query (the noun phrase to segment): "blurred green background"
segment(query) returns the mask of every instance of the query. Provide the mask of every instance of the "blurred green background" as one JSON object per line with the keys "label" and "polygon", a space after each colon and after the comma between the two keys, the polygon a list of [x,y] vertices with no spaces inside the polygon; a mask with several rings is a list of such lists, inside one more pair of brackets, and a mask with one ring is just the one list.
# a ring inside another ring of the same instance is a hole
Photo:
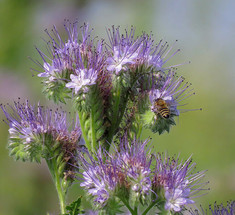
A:
{"label": "blurred green background", "polygon": [[[194,86],[196,94],[188,99],[189,104],[186,108],[203,108],[203,111],[188,112],[181,115],[177,120],[177,126],[173,127],[170,134],[154,135],[147,130],[142,137],[153,137],[152,143],[157,151],[167,151],[171,154],[180,154],[181,158],[186,158],[193,154],[193,158],[197,165],[197,170],[209,170],[206,174],[206,180],[210,181],[208,194],[197,199],[197,204],[207,205],[215,202],[222,203],[235,198],[235,98],[234,94],[235,88],[235,12],[235,1],[230,0],[216,0],[212,1],[206,0],[146,0],[127,1],[97,0],[69,0],[65,1],[45,0],[40,1],[32,0],[0,0],[0,103],[11,103],[19,97],[23,100],[27,98],[32,102],[42,101],[43,105],[47,102],[41,92],[40,78],[31,76],[30,68],[36,66],[26,57],[30,56],[37,60],[41,60],[35,49],[34,45],[43,49],[45,45],[42,38],[47,38],[43,30],[55,24],[59,30],[63,30],[63,18],[68,18],[73,22],[77,17],[81,24],[88,21],[100,37],[106,37],[105,28],[113,25],[119,25],[123,28],[135,25],[137,35],[144,31],[148,32],[152,31],[157,41],[163,39],[172,44],[177,38],[179,42],[175,45],[182,50],[170,61],[169,65],[191,61],[191,63],[179,67],[178,72],[187,78]],[[1,122],[0,127],[1,142],[0,147],[0,215],[37,215],[46,214],[47,211],[56,214],[59,207],[55,190],[48,171],[44,163],[42,165],[18,162],[9,157],[6,147],[8,132],[8,126]],[[70,193],[70,200],[79,194],[78,185],[74,185]],[[0,111],[0,118],[4,118]]]}

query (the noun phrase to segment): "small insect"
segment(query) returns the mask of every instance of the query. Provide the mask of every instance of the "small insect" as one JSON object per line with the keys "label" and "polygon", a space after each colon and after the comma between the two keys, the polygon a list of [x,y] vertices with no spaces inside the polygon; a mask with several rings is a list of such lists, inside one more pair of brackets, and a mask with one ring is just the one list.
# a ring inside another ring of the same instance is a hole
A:
{"label": "small insect", "polygon": [[159,115],[163,118],[165,119],[169,118],[170,114],[170,110],[167,104],[164,99],[160,98],[156,99],[154,102],[153,109],[152,109],[155,114],[156,112],[156,118],[157,116],[158,115]]}

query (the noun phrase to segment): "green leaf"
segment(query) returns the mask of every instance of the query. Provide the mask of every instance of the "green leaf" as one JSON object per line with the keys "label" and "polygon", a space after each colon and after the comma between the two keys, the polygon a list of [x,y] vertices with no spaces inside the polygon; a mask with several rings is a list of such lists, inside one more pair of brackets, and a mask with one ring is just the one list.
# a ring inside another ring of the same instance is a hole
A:
{"label": "green leaf", "polygon": [[170,117],[166,119],[161,117],[162,116],[157,115],[151,111],[150,110],[141,115],[143,122],[145,127],[151,129],[153,133],[156,133],[163,134],[166,130],[169,134],[170,129],[172,125],[176,125],[175,121],[174,120],[174,115],[171,115]]}
{"label": "green leaf", "polygon": [[109,200],[107,204],[103,209],[104,209],[107,215],[112,215],[121,214],[124,212],[121,209],[123,206],[118,199],[119,198],[113,198],[109,199]]}
{"label": "green leaf", "polygon": [[63,215],[74,215],[83,214],[85,213],[83,209],[81,209],[81,204],[82,196],[78,197],[78,199],[70,204],[71,205],[66,206],[67,213]]}

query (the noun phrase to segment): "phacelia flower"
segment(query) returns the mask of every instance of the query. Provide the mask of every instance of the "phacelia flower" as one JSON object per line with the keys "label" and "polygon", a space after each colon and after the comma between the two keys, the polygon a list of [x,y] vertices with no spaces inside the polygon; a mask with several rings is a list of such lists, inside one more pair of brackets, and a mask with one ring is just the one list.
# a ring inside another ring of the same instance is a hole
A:
{"label": "phacelia flower", "polygon": [[[187,83],[182,83],[184,82],[184,78],[180,76],[181,77],[177,77],[175,72],[173,71],[169,71],[167,75],[163,75],[159,77],[159,78],[153,86],[150,92],[150,96],[149,97],[152,104],[151,108],[154,113],[158,114],[164,118],[165,118],[165,116],[161,114],[161,108],[165,108],[169,109],[169,114],[167,118],[172,115],[174,115],[178,116],[179,112],[178,107],[180,106],[180,102],[185,99],[192,95],[193,93],[192,94],[193,89],[188,88],[192,85]],[[159,102],[161,101],[162,102],[158,104],[158,100]]]}
{"label": "phacelia flower", "polygon": [[[105,206],[111,197],[118,197],[121,201],[123,197],[128,202],[131,195],[133,201],[141,200],[141,202],[147,201],[147,197],[151,192],[151,171],[150,167],[151,163],[151,155],[149,150],[145,148],[148,140],[142,142],[135,140],[129,143],[126,138],[123,138],[118,149],[114,148],[113,154],[106,152],[100,148],[95,155],[96,159],[88,154],[88,159],[85,157],[78,158],[81,162],[81,166],[85,172],[82,173],[83,177],[81,185],[93,198],[96,206]],[[124,196],[123,193],[127,193]]]}
{"label": "phacelia flower", "polygon": [[162,39],[158,44],[155,44],[155,42],[151,35],[148,35],[144,33],[141,37],[142,37],[142,42],[140,48],[139,47],[138,60],[139,64],[143,64],[147,67],[151,67],[156,71],[164,71],[170,68],[175,67],[181,65],[173,65],[169,67],[164,67],[164,66],[174,55],[180,51],[179,49],[177,50],[169,56],[168,56],[172,50],[174,46],[174,43],[170,48],[167,42],[164,43]]}
{"label": "phacelia flower", "polygon": [[81,69],[80,71],[76,71],[76,72],[78,75],[77,76],[72,74],[70,76],[71,82],[67,83],[66,86],[68,88],[74,88],[76,95],[80,90],[80,89],[84,87],[85,89],[84,88],[85,93],[87,90],[87,86],[94,85],[96,83],[97,75],[95,70],[95,73],[92,69],[86,70],[88,69]]}
{"label": "phacelia flower", "polygon": [[117,187],[125,183],[125,176],[114,158],[101,150],[101,147],[96,155],[96,160],[91,155],[87,154],[88,159],[84,157],[80,156],[81,165],[84,171],[82,174],[83,176],[83,182],[79,185],[87,191],[89,195],[93,197],[94,201],[94,205],[97,207],[103,207],[107,204],[109,199],[115,195],[115,191]]}
{"label": "phacelia flower", "polygon": [[[58,31],[54,25],[51,35],[46,29],[46,32],[51,40],[48,42],[48,46],[50,57],[45,55],[45,54],[38,50],[44,62],[44,65],[45,73],[38,74],[39,77],[44,77],[44,74],[49,75],[54,75],[47,68],[51,61],[51,65],[57,73],[61,73],[65,70],[72,70],[77,69],[77,61],[79,53],[83,56],[90,56],[90,52],[92,52],[93,46],[93,41],[91,37],[91,30],[89,30],[89,25],[85,24],[79,28],[78,25],[78,21],[72,24],[68,21],[66,21],[64,26],[68,36],[67,40],[63,41]],[[47,59],[50,61],[49,63],[45,60]],[[81,31],[81,36],[79,35]]]}
{"label": "phacelia flower", "polygon": [[[66,112],[54,111],[47,108],[43,108],[39,103],[37,106],[30,105],[27,100],[26,103],[15,102],[13,107],[9,105],[8,111],[5,106],[1,106],[2,109],[5,115],[10,128],[9,129],[10,138],[9,147],[12,155],[14,155],[16,159],[28,160],[33,161],[40,161],[40,158],[46,156],[45,151],[46,147],[51,147],[58,142],[60,143],[61,147],[68,151],[64,153],[72,153],[67,149],[71,148],[72,150],[77,148],[81,135],[80,127],[77,120],[73,121],[73,123],[68,123],[67,116]],[[71,154],[66,157],[71,156]],[[68,128],[71,127],[71,130]]]}
{"label": "phacelia flower", "polygon": [[146,146],[149,141],[147,140],[143,142],[142,142],[135,140],[131,141],[133,142],[128,142],[127,138],[124,137],[124,138],[120,140],[120,149],[116,154],[115,156],[117,161],[122,169],[126,172],[126,176],[133,192],[135,193],[136,197],[140,197],[144,200],[146,196],[150,193],[151,185],[151,181],[150,177],[151,171],[150,167],[152,159],[151,160],[151,155],[150,151],[147,150],[149,149],[145,149]]}
{"label": "phacelia flower", "polygon": [[108,50],[109,55],[106,61],[107,65],[107,70],[113,72],[117,75],[119,75],[122,69],[124,71],[128,70],[129,66],[135,64],[138,56],[138,48],[140,47],[141,43],[141,38],[134,38],[134,31],[133,27],[128,35],[127,29],[125,35],[121,35],[119,31],[119,26],[117,29],[113,26],[111,31],[110,29],[106,32],[108,32],[108,36],[109,38],[111,51]]}
{"label": "phacelia flower", "polygon": [[183,163],[181,160],[181,163],[177,157],[177,159],[166,156],[164,157],[159,154],[156,157],[156,165],[154,173],[154,179],[152,183],[154,192],[158,195],[158,198],[162,198],[162,200],[165,200],[165,210],[174,211],[176,212],[181,211],[182,207],[183,207],[189,204],[193,204],[195,202],[191,198],[195,198],[197,193],[202,190],[202,187],[206,184],[201,182],[201,180],[204,176],[204,172],[193,173],[194,168],[196,163],[191,163],[191,157]]}
{"label": "phacelia flower", "polygon": [[68,70],[69,70],[73,71],[75,62],[77,58],[77,53],[79,53],[79,49],[80,45],[78,41],[78,34],[77,27],[78,29],[77,23],[72,24],[68,22],[66,22],[65,27],[65,29],[68,35],[68,39],[67,41],[63,41],[56,27],[54,25],[51,35],[46,29],[45,31],[51,40],[47,43],[48,47],[49,54],[48,56],[38,49],[37,50],[42,58],[44,62],[43,68],[44,72],[38,74],[39,77],[49,77],[49,80],[54,80],[62,78],[66,78],[64,73]]}
{"label": "phacelia flower", "polygon": [[199,209],[194,210],[192,209],[189,211],[191,215],[234,215],[235,213],[235,201],[232,201],[227,203],[227,206],[222,205],[224,204],[219,205],[216,203],[215,202],[214,207],[210,206],[209,205],[209,210],[201,208]]}
{"label": "phacelia flower", "polygon": [[91,30],[89,29],[89,25],[85,24],[79,29],[77,22],[71,24],[68,20],[65,24],[65,28],[68,38],[63,41],[55,26],[50,34],[46,29],[46,32],[51,40],[47,44],[48,56],[38,49],[37,49],[43,61],[43,65],[35,62],[44,70],[37,75],[43,78],[44,87],[44,91],[49,99],[53,99],[56,103],[59,101],[65,103],[65,98],[71,98],[68,94],[72,91],[64,87],[75,89],[75,94],[81,91],[81,87],[86,91],[88,90],[88,86],[97,83],[98,76],[102,73],[103,75],[103,69],[105,61],[103,50],[103,41],[94,41],[91,36]]}

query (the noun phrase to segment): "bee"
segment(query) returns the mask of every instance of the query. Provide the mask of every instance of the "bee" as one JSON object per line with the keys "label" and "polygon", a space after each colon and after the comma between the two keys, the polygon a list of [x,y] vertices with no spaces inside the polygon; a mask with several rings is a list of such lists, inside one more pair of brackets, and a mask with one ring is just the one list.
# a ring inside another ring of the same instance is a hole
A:
{"label": "bee", "polygon": [[155,114],[156,112],[156,118],[157,116],[158,115],[159,115],[163,118],[165,119],[169,118],[170,114],[170,110],[167,104],[164,99],[160,98],[154,100],[154,104],[152,109]]}

